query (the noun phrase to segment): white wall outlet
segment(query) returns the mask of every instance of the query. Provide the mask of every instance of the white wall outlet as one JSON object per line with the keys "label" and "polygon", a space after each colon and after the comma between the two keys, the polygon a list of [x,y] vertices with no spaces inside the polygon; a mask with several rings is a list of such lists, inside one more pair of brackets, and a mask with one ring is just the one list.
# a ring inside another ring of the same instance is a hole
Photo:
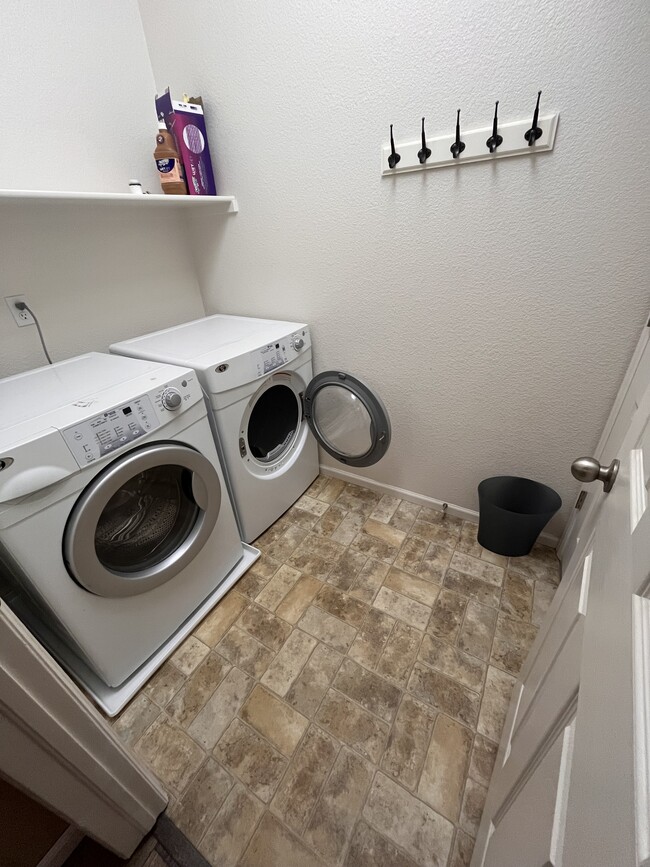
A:
{"label": "white wall outlet", "polygon": [[32,314],[25,310],[20,310],[15,306],[16,302],[23,302],[28,304],[26,296],[22,295],[16,295],[14,296],[5,296],[5,300],[17,325],[21,327],[35,324]]}

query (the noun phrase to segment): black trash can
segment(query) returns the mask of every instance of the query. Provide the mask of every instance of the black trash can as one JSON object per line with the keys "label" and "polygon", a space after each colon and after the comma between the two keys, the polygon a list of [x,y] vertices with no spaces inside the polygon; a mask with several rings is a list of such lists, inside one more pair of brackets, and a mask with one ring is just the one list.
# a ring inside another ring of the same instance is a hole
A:
{"label": "black trash can", "polygon": [[542,530],[562,504],[559,494],[548,486],[525,478],[506,476],[498,476],[483,480],[478,486],[479,502],[479,518],[478,541],[481,546],[497,554],[514,557],[524,556],[529,553]]}

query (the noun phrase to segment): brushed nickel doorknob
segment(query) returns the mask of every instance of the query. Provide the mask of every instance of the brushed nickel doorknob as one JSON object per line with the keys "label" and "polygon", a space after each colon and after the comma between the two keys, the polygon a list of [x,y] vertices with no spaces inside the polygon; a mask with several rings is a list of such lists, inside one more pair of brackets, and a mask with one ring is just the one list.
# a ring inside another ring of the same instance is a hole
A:
{"label": "brushed nickel doorknob", "polygon": [[571,468],[572,475],[579,481],[587,483],[599,480],[603,482],[604,493],[608,493],[612,488],[616,479],[620,465],[619,459],[614,459],[608,467],[603,466],[594,457],[581,457],[573,461]]}

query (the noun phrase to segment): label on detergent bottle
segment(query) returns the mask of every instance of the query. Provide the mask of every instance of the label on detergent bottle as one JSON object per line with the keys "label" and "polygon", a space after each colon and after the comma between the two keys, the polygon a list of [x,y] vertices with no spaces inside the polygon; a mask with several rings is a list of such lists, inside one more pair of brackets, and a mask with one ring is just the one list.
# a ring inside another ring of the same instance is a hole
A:
{"label": "label on detergent bottle", "polygon": [[174,171],[176,160],[172,158],[165,158],[156,160],[157,166],[160,173],[166,174]]}
{"label": "label on detergent bottle", "polygon": [[182,165],[179,159],[172,158],[158,158],[156,162],[158,170],[161,176],[161,180],[162,184],[180,182],[184,184],[184,174]]}

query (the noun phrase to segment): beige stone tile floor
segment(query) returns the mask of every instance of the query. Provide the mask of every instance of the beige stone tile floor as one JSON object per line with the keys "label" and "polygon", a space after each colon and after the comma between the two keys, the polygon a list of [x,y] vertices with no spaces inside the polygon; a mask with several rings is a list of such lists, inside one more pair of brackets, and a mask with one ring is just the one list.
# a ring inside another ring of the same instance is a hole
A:
{"label": "beige stone tile floor", "polygon": [[466,867],[469,863],[511,690],[559,580],[559,564],[552,549],[537,545],[530,556],[509,560],[481,548],[476,541],[476,526],[440,512],[320,476],[301,499],[256,542],[263,554],[113,723],[116,733],[150,766],[170,795],[169,815],[208,860],[219,867],[326,867]]}

